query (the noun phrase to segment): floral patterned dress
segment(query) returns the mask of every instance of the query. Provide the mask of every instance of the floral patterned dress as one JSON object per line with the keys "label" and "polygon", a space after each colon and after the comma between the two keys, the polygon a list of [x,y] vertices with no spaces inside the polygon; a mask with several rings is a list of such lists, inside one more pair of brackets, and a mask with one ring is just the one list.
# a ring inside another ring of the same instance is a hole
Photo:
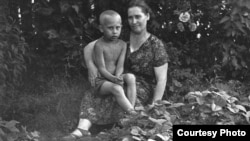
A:
{"label": "floral patterned dress", "polygon": [[[135,104],[140,104],[145,105],[151,101],[153,94],[153,90],[155,86],[156,82],[155,78],[154,67],[158,67],[168,62],[168,56],[166,50],[166,45],[154,35],[150,35],[150,36],[142,45],[137,51],[131,52],[129,46],[127,51],[125,64],[126,72],[132,73],[136,76],[137,98],[137,103]],[[93,90],[89,89],[85,94],[81,104],[80,113],[80,118],[85,118],[89,119],[92,123],[97,124],[107,124],[116,122],[124,116],[124,111],[120,107],[112,96],[98,96],[93,94]]]}
{"label": "floral patterned dress", "polygon": [[126,60],[125,64],[126,72],[132,73],[136,76],[137,92],[137,97],[141,103],[142,104],[144,105],[148,103],[152,100],[153,92],[156,82],[155,76],[154,67],[158,67],[163,65],[168,62],[169,58],[167,53],[165,44],[159,39],[155,36],[151,34],[147,40],[143,43],[139,49],[131,53],[128,45]]}

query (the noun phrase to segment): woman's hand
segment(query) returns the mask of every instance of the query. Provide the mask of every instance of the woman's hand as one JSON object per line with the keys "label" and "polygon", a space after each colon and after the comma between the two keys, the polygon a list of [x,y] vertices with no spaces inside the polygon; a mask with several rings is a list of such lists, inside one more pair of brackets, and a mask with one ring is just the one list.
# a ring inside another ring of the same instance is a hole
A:
{"label": "woman's hand", "polygon": [[84,59],[86,63],[86,66],[88,70],[88,79],[91,84],[91,86],[95,86],[95,79],[97,76],[98,75],[98,71],[94,63],[93,58],[93,52],[94,46],[97,40],[90,42],[84,49]]}
{"label": "woman's hand", "polygon": [[98,71],[96,67],[89,67],[88,70],[88,79],[92,87],[95,87],[95,78],[97,77],[98,73]]}

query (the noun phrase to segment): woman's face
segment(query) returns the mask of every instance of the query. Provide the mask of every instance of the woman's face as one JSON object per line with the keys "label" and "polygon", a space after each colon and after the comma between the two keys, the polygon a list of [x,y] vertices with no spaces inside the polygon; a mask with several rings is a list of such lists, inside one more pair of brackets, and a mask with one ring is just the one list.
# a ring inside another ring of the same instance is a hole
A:
{"label": "woman's face", "polygon": [[128,22],[130,26],[131,30],[131,32],[138,33],[138,34],[146,30],[147,28],[147,22],[149,19],[149,14],[144,13],[140,7],[132,7],[128,9]]}

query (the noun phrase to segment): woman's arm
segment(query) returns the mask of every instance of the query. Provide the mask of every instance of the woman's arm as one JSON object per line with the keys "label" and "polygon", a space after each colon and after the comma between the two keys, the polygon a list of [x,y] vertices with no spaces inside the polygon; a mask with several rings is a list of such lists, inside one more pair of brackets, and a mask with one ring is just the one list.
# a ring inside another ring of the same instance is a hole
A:
{"label": "woman's arm", "polygon": [[93,58],[93,54],[94,46],[97,40],[95,40],[91,42],[84,48],[84,59],[88,72],[88,79],[91,84],[91,86],[94,86],[95,85],[95,81],[94,81],[97,76],[98,72],[96,65],[94,63]]}
{"label": "woman's arm", "polygon": [[156,86],[154,90],[153,100],[152,101],[153,103],[159,100],[162,100],[162,98],[164,94],[165,89],[167,80],[167,73],[168,67],[168,63],[165,63],[165,64],[159,67],[154,67],[154,70],[156,78]]}

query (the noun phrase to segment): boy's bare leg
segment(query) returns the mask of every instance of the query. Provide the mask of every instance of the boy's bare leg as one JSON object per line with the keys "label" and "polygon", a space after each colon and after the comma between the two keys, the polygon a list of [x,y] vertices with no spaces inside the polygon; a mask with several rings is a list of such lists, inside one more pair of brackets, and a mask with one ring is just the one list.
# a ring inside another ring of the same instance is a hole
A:
{"label": "boy's bare leg", "polygon": [[133,106],[127,98],[125,94],[122,86],[118,85],[108,81],[105,81],[101,87],[99,93],[102,95],[113,94],[116,99],[118,103],[126,112],[131,112],[129,111],[134,110],[134,107]]}
{"label": "boy's bare leg", "polygon": [[123,77],[124,81],[127,85],[127,96],[129,100],[133,106],[134,108],[136,101],[136,94],[137,96],[136,87],[136,79],[134,75],[130,73],[126,73],[128,74],[124,74]]}

